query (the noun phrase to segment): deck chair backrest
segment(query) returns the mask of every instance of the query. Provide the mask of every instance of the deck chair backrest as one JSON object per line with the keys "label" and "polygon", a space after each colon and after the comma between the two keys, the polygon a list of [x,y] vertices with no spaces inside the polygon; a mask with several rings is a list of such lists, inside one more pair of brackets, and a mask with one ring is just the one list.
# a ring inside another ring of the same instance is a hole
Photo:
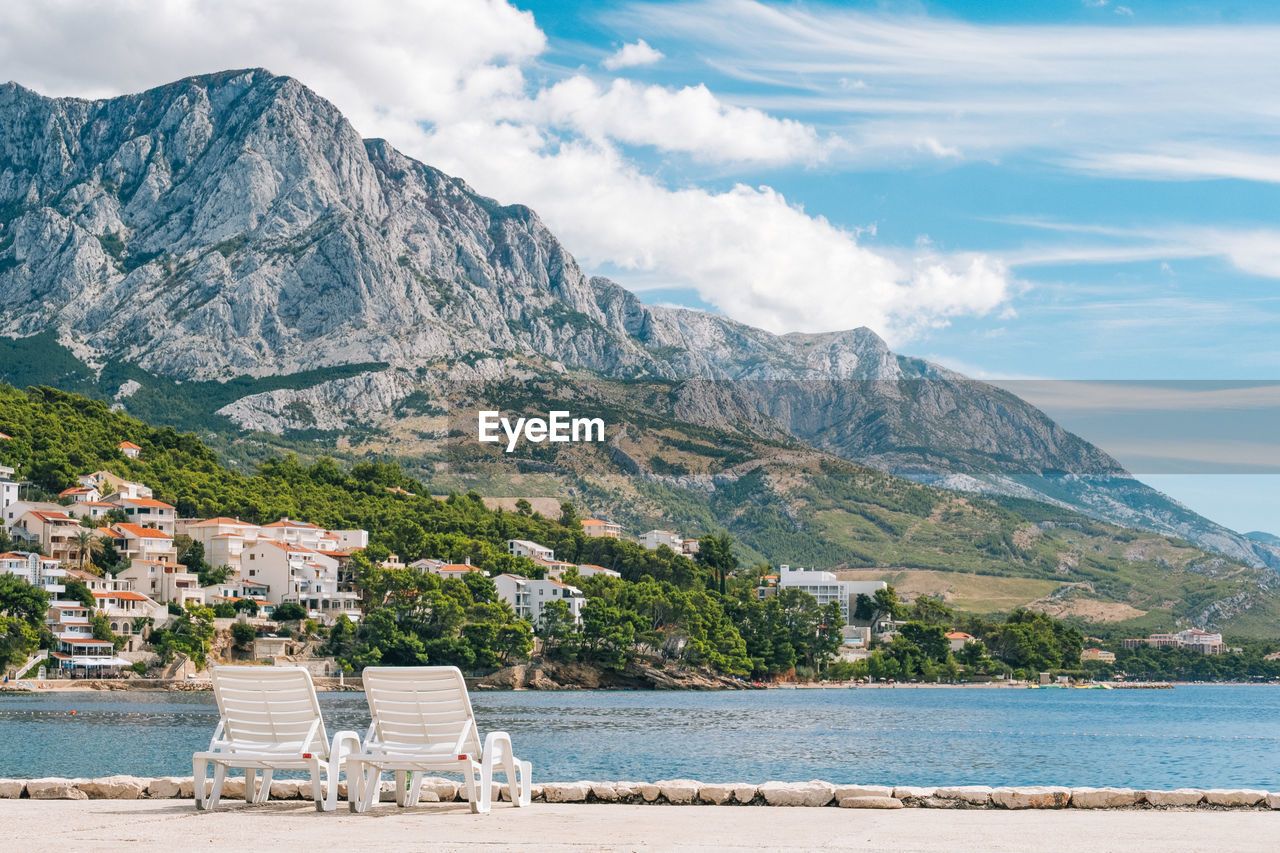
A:
{"label": "deck chair backrest", "polygon": [[457,742],[461,733],[466,729],[463,751],[478,757],[482,751],[464,678],[456,667],[429,667],[374,667],[363,670],[362,678],[377,738],[387,744],[422,745],[445,745]]}
{"label": "deck chair backrest", "polygon": [[247,744],[258,746],[296,746],[298,752],[313,752],[323,757],[328,754],[327,739],[315,690],[309,672],[297,667],[252,666],[222,666],[211,669],[215,697],[224,726],[224,737],[234,745]]}

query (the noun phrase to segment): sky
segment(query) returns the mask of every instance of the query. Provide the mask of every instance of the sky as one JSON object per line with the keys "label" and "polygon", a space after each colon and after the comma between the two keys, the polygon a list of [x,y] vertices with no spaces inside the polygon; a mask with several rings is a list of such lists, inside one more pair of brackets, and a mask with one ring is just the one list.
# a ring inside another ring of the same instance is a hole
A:
{"label": "sky", "polygon": [[[901,352],[928,358],[981,379],[1191,382],[1187,394],[1217,391],[1216,382],[1280,378],[1280,49],[1280,6],[1266,2],[1109,1],[784,3],[719,0],[571,3],[532,0],[279,0],[265,5],[254,0],[11,0],[0,36],[0,75],[47,94],[102,97],[146,88],[194,73],[255,65],[295,76],[338,105],[363,135],[380,137],[504,202],[533,206],[589,272],[608,275],[652,303],[703,307],[779,333],[870,326]],[[1247,449],[1229,432],[1164,443],[1173,456],[1152,467],[1116,448],[1141,449],[1146,432],[1180,410],[1143,405],[1123,437],[1100,428],[1095,407],[1072,408],[1069,395],[1052,393],[1045,411],[1095,441],[1187,505],[1235,529],[1279,530],[1280,475],[1203,468],[1204,444],[1225,442],[1235,463]],[[1206,420],[1234,425],[1233,403]]]}

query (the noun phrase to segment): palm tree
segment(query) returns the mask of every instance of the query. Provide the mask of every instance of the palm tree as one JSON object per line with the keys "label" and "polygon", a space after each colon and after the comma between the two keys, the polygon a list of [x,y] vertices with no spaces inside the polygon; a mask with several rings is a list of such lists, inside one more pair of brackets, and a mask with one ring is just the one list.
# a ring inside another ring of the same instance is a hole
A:
{"label": "palm tree", "polygon": [[75,533],[74,538],[77,545],[79,562],[79,569],[84,570],[86,561],[94,556],[102,553],[104,549],[102,540],[92,529],[82,528]]}

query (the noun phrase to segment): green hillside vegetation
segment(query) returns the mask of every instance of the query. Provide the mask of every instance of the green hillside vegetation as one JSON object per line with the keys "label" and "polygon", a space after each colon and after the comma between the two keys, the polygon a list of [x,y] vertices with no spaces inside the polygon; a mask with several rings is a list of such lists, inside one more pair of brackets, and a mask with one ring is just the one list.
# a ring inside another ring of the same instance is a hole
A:
{"label": "green hillside vegetation", "polygon": [[[428,552],[459,561],[467,557],[490,571],[532,571],[487,542],[521,537],[543,541],[564,559],[610,564],[588,553],[574,531],[510,513],[470,518],[464,495],[553,495],[623,523],[630,531],[670,527],[694,536],[722,529],[732,534],[741,564],[780,563],[835,569],[880,570],[907,592],[935,594],[969,612],[998,616],[1022,606],[1045,612],[1107,636],[1212,624],[1243,636],[1273,636],[1280,621],[1280,600],[1268,571],[1256,570],[1174,539],[1097,522],[1075,512],[1039,503],[958,493],[924,486],[790,443],[768,441],[739,431],[692,425],[661,414],[668,383],[593,383],[594,398],[574,401],[574,414],[606,418],[609,445],[522,446],[509,456],[498,448],[461,440],[465,426],[442,414],[467,408],[421,397],[403,404],[394,423],[334,442],[291,436],[216,437],[217,454],[190,436],[112,415],[112,434],[147,447],[141,462],[92,456],[55,423],[37,469],[23,472],[53,489],[83,470],[108,461],[124,475],[145,478],[184,515],[232,514],[250,521],[282,516],[306,517],[326,526],[366,526],[378,541],[408,561]],[[547,411],[580,385],[561,379],[483,389],[503,411]],[[419,494],[457,492],[451,503],[386,495],[389,486]],[[440,514],[466,517],[466,523],[441,526]],[[235,474],[219,464],[219,455],[238,469],[256,474]],[[56,391],[32,391],[57,406]],[[690,480],[716,477],[713,490]],[[670,567],[653,570],[668,580]],[[946,574],[955,582],[927,581]]]}
{"label": "green hillside vegetation", "polygon": [[[392,463],[362,462],[345,471],[327,457],[305,465],[293,456],[266,461],[253,476],[227,469],[194,435],[149,426],[93,400],[47,388],[15,389],[0,385],[0,430],[13,438],[0,444],[0,462],[20,467],[36,497],[50,497],[73,482],[77,474],[103,468],[150,485],[184,515],[232,515],[257,523],[288,515],[336,528],[363,527],[371,532],[371,545],[352,559],[366,614],[358,625],[342,619],[323,638],[327,651],[353,670],[371,664],[451,664],[479,672],[528,658],[536,634],[547,657],[622,671],[638,656],[759,678],[788,673],[840,675],[830,661],[840,642],[841,613],[834,604],[821,607],[805,593],[790,589],[762,600],[756,596],[757,569],[740,569],[729,536],[704,537],[696,561],[663,548],[649,552],[633,542],[585,538],[570,503],[556,520],[528,511],[488,510],[476,493],[437,499]],[[588,594],[577,628],[562,602],[532,627],[497,599],[493,581],[477,573],[462,581],[378,565],[392,549],[407,561],[421,557],[470,562],[489,571],[536,575],[540,567],[504,552],[508,538],[530,538],[554,548],[561,559],[612,567],[622,578],[566,576]],[[1054,619],[1020,612],[984,631],[1007,639],[962,665],[937,649],[935,624],[912,621],[900,639],[874,659],[893,658],[899,677],[926,677],[996,668],[1023,673],[1047,661],[1034,655],[1046,636],[1079,636]],[[0,589],[1,653],[16,660],[39,644],[43,602],[34,600],[27,585],[10,578]],[[192,606],[152,637],[162,657],[181,651],[203,662],[212,632],[213,609]],[[933,621],[955,616],[922,598],[911,613]],[[115,449],[123,439],[142,446],[141,459],[129,461]],[[887,607],[896,614],[899,606],[889,592]],[[1035,631],[1012,627],[1025,623],[1037,626]]]}

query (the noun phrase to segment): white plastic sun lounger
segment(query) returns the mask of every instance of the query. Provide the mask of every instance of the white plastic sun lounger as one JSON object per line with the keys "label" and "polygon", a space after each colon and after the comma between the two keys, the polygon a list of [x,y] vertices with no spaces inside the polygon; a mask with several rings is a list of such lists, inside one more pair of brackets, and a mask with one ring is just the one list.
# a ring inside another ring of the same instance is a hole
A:
{"label": "white plastic sun lounger", "polygon": [[[193,754],[195,808],[212,809],[218,806],[228,767],[245,768],[245,802],[260,803],[268,800],[274,770],[310,770],[312,793],[318,810],[331,811],[337,806],[338,778],[346,754],[359,751],[359,736],[353,731],[340,731],[328,742],[311,675],[299,667],[255,666],[223,666],[210,669],[220,720],[207,751]],[[206,769],[211,762],[215,768],[211,791],[206,795]],[[321,772],[328,788],[322,790]]]}
{"label": "white plastic sun lounger", "polygon": [[367,812],[379,798],[382,772],[395,772],[396,803],[403,807],[418,804],[425,771],[462,773],[472,813],[490,812],[494,769],[504,772],[514,806],[524,806],[530,803],[531,764],[515,758],[508,733],[490,732],[482,747],[463,676],[456,667],[384,667],[364,669],[362,677],[372,719],[362,750],[347,757],[348,800],[352,812]]}

